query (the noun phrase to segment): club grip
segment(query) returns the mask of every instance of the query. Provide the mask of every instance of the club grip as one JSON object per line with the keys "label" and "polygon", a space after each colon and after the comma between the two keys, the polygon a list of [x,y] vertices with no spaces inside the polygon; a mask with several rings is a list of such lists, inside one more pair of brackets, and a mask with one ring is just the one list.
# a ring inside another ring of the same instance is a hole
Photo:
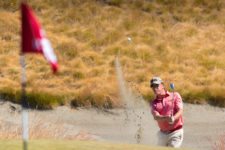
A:
{"label": "club grip", "polygon": [[175,87],[173,83],[170,83],[170,87],[173,91],[175,88]]}

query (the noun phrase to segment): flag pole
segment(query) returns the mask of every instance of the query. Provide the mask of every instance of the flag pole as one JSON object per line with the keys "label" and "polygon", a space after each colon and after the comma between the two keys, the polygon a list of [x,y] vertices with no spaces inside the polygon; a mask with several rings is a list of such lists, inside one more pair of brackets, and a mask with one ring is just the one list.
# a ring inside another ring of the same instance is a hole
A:
{"label": "flag pole", "polygon": [[50,44],[50,43],[44,35],[40,24],[36,18],[31,8],[27,5],[26,0],[21,0],[21,15],[22,27],[21,38],[22,36],[21,45],[20,61],[21,67],[21,92],[22,112],[22,130],[23,146],[23,150],[27,150],[28,148],[29,129],[28,122],[28,108],[29,108],[27,100],[26,91],[26,85],[27,83],[26,74],[25,55],[23,54],[30,53],[39,53],[43,54],[46,59],[51,63],[53,72],[55,73],[56,72],[58,68],[57,59]]}
{"label": "flag pole", "polygon": [[27,81],[26,76],[25,59],[25,57],[22,53],[20,56],[21,72],[21,94],[22,110],[22,130],[23,146],[23,150],[28,150],[28,141],[29,135],[28,118],[28,105],[26,97],[26,85]]}
{"label": "flag pole", "polygon": [[[21,95],[22,111],[22,134],[23,146],[23,150],[28,150],[28,142],[29,134],[28,117],[28,105],[26,97],[26,86],[27,82],[26,75],[26,70],[25,57],[21,52],[20,57],[21,73]],[[26,3],[28,1],[26,0],[22,0],[20,1],[21,5],[22,3]]]}

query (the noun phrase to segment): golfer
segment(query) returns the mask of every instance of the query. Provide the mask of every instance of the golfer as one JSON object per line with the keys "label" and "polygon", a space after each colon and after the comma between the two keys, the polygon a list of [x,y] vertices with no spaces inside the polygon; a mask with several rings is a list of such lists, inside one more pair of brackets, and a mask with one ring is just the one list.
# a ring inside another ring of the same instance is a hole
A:
{"label": "golfer", "polygon": [[182,116],[183,112],[183,104],[182,99],[179,93],[175,92],[170,92],[165,89],[162,79],[159,77],[153,77],[150,81],[150,86],[152,89],[155,95],[155,99],[152,101],[151,106],[151,111],[154,118],[157,122],[160,130],[158,132],[158,145],[163,146],[179,148],[181,146],[183,139],[183,120]]}

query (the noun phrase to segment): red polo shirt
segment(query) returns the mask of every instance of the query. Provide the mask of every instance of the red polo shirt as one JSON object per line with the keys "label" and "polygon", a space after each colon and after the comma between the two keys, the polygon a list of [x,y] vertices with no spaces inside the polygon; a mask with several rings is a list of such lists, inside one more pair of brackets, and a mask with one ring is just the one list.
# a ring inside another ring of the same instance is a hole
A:
{"label": "red polo shirt", "polygon": [[[151,106],[151,110],[152,114],[159,114],[163,116],[171,116],[172,112],[174,116],[180,109],[183,109],[183,104],[182,99],[179,93],[176,92],[172,93],[167,91],[165,96],[161,98],[157,97],[152,101]],[[158,125],[161,131],[172,131],[183,126],[183,119],[182,114],[172,125],[170,124],[166,121],[157,121],[158,123]]]}

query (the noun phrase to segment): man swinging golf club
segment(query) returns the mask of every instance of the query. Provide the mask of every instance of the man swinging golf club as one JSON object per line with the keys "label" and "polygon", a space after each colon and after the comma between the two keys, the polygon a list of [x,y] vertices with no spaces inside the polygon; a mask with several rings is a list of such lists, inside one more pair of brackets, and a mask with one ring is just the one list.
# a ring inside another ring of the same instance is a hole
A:
{"label": "man swinging golf club", "polygon": [[155,95],[155,99],[152,101],[151,106],[151,111],[154,118],[157,122],[160,129],[158,133],[158,145],[178,148],[181,146],[183,139],[183,116],[182,118],[183,110],[183,104],[182,99],[179,93],[175,92],[174,91],[174,86],[172,83],[171,88],[173,88],[173,92],[170,92],[165,89],[162,79],[159,77],[153,77],[150,81],[150,86],[152,89]]}

